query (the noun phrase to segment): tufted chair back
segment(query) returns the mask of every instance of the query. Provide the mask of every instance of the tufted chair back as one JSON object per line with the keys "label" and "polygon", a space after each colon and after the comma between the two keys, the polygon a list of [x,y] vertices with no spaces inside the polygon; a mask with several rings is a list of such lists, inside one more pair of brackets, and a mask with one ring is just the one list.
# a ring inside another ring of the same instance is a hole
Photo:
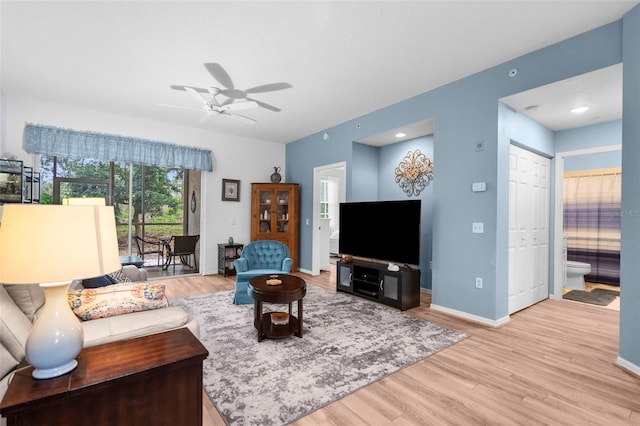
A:
{"label": "tufted chair back", "polygon": [[256,240],[245,245],[239,258],[235,259],[233,263],[236,271],[236,278],[235,291],[233,303],[240,304],[253,303],[253,299],[248,293],[249,280],[254,277],[265,274],[289,274],[293,264],[293,259],[291,259],[288,247],[281,242],[273,240]]}
{"label": "tufted chair back", "polygon": [[283,259],[290,257],[289,251],[287,246],[279,241],[271,240],[259,240],[247,244],[243,249],[241,256],[246,259],[248,270],[259,269],[281,269],[283,264]]}

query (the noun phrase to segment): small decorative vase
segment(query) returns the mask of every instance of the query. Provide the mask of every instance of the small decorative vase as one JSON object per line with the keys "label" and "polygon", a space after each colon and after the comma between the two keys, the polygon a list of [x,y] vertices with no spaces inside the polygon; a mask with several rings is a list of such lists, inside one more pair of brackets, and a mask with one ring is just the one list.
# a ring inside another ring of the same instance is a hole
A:
{"label": "small decorative vase", "polygon": [[234,242],[234,241],[233,237],[229,237],[228,240],[228,244],[232,245]]}
{"label": "small decorative vase", "polygon": [[271,174],[270,179],[272,183],[279,183],[281,180],[281,176],[279,172],[280,172],[281,168],[276,166],[275,168],[274,166],[274,173]]}

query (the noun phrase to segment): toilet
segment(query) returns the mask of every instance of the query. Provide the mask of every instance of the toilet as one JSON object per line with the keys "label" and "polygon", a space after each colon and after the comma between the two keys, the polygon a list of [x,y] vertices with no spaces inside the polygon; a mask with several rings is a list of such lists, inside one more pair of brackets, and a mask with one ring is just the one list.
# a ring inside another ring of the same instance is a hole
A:
{"label": "toilet", "polygon": [[574,289],[581,290],[585,290],[585,283],[584,276],[591,272],[591,265],[587,263],[572,261],[566,261],[566,265],[565,270],[566,278],[564,287]]}

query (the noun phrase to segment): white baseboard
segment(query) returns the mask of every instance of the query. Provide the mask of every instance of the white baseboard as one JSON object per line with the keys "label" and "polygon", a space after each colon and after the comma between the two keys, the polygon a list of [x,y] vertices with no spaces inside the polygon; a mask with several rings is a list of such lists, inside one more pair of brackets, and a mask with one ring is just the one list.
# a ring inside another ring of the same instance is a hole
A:
{"label": "white baseboard", "polygon": [[640,366],[637,365],[626,360],[619,356],[618,355],[616,362],[619,366],[638,376],[640,376]]}
{"label": "white baseboard", "polygon": [[501,326],[505,324],[510,320],[509,316],[506,316],[497,320],[494,320],[483,317],[478,316],[461,311],[455,310],[442,306],[431,303],[430,308],[439,311],[459,317],[493,327],[497,327]]}
{"label": "white baseboard", "polygon": [[304,273],[311,275],[313,275],[312,272],[312,271],[300,268],[299,267],[298,271]]}

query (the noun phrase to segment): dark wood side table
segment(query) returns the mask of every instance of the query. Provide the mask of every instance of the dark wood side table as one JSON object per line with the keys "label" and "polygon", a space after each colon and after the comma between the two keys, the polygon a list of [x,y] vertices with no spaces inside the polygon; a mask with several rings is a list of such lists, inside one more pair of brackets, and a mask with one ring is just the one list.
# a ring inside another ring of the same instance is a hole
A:
{"label": "dark wood side table", "polygon": [[[303,299],[306,294],[306,282],[298,276],[285,274],[279,274],[275,275],[260,275],[249,280],[248,291],[254,300],[254,325],[257,330],[258,338],[259,343],[265,338],[278,339],[292,336],[293,335],[302,338],[303,334]],[[289,322],[285,325],[277,325],[272,323],[271,316],[271,312],[262,313],[263,302],[267,302],[284,304],[288,304]],[[292,315],[292,302],[297,301],[297,317]],[[266,282],[271,279],[277,279],[283,282],[278,285],[270,285]]]}
{"label": "dark wood side table", "polygon": [[78,358],[78,367],[70,373],[53,379],[39,380],[32,378],[30,366],[16,372],[0,405],[0,413],[7,418],[7,426],[48,425],[78,426],[83,425],[99,426],[104,425],[202,425],[202,362],[208,355],[208,351],[188,329],[183,328],[175,330],[128,340],[101,345],[83,349]]}
{"label": "dark wood side table", "polygon": [[225,277],[229,275],[235,275],[236,273],[233,263],[234,260],[240,257],[242,251],[244,246],[243,244],[218,244],[218,274],[221,274]]}

